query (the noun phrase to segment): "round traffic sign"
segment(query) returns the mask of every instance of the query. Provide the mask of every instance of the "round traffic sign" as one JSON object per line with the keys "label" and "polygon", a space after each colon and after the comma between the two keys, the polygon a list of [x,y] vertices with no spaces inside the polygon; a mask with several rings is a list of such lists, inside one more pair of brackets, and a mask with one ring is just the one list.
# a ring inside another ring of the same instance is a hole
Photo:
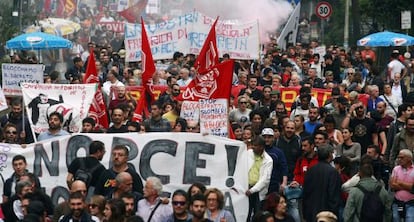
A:
{"label": "round traffic sign", "polygon": [[332,7],[330,3],[323,1],[318,3],[315,9],[316,13],[317,16],[322,19],[327,19],[332,13]]}

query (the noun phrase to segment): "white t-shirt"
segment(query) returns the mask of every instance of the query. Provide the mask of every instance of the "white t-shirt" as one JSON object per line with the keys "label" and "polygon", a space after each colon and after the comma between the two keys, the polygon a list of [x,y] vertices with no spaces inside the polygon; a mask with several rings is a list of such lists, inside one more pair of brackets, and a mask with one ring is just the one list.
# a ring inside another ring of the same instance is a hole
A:
{"label": "white t-shirt", "polygon": [[398,73],[402,74],[402,71],[405,67],[401,62],[396,59],[395,59],[390,62],[389,62],[387,66],[388,66],[388,70],[390,71],[390,78],[393,79],[394,79],[394,76],[397,72]]}

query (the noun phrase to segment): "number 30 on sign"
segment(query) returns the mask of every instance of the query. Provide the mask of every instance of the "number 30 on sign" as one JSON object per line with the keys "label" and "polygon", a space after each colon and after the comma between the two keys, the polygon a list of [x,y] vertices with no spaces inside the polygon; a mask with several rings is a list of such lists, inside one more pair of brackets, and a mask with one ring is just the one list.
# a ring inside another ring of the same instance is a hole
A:
{"label": "number 30 on sign", "polygon": [[315,9],[316,13],[317,16],[322,19],[327,19],[332,13],[332,7],[330,3],[326,2],[319,2],[316,7]]}

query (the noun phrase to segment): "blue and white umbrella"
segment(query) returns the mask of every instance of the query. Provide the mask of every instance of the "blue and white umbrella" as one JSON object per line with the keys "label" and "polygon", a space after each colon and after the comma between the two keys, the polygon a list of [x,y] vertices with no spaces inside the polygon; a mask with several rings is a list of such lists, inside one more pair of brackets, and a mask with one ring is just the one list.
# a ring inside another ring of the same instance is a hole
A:
{"label": "blue and white umbrella", "polygon": [[35,32],[33,33],[26,33],[18,36],[11,39],[6,42],[6,46],[8,49],[21,50],[43,50],[54,49],[71,48],[72,46],[71,41],[61,37],[40,32]]}
{"label": "blue and white umbrella", "polygon": [[380,47],[397,46],[409,46],[414,45],[414,37],[408,35],[397,33],[386,31],[382,31],[384,32],[380,32],[372,34],[371,34],[357,41],[357,45],[360,46]]}

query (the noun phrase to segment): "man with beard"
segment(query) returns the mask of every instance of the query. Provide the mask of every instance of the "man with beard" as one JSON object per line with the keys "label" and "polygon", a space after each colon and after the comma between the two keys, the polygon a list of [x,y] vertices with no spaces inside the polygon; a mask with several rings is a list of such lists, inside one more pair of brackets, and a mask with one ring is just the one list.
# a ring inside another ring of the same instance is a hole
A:
{"label": "man with beard", "polygon": [[133,193],[128,192],[126,193],[121,194],[120,199],[122,199],[125,205],[126,215],[125,215],[127,218],[131,217],[135,215],[137,206],[137,202],[136,198]]}
{"label": "man with beard", "polygon": [[40,133],[38,137],[38,141],[40,141],[58,137],[67,135],[71,135],[68,132],[62,129],[63,117],[61,113],[55,111],[50,114],[48,120],[49,125],[49,129],[47,131]]}
{"label": "man with beard", "polygon": [[78,157],[72,161],[68,168],[68,172],[66,180],[69,188],[70,188],[73,181],[81,178],[76,178],[77,176],[78,170],[84,170],[89,171],[92,176],[89,181],[84,181],[89,186],[93,186],[95,187],[100,175],[106,168],[100,163],[106,151],[104,143],[100,141],[93,141],[89,146],[89,156],[85,157]]}
{"label": "man with beard", "polygon": [[336,104],[334,106],[335,110],[332,113],[332,114],[334,118],[336,123],[338,124],[343,122],[344,118],[345,118],[347,113],[346,112],[347,107],[349,103],[348,99],[342,96],[340,96],[337,100]]}
{"label": "man with beard", "polygon": [[[21,139],[25,144],[29,144],[34,142],[34,140],[32,132],[27,116],[23,116],[22,109],[22,105],[21,100],[16,98],[11,101],[11,111],[9,114],[2,116],[0,120],[1,126],[2,127],[4,127],[7,123],[11,123],[15,125],[16,125],[18,134]],[[24,125],[24,130],[23,128]]]}
{"label": "man with beard", "polygon": [[110,116],[111,115],[114,108],[115,109],[120,104],[126,104],[128,101],[126,95],[126,90],[125,86],[118,86],[116,87],[117,93],[116,98],[111,100],[108,107],[109,111]]}
{"label": "man with beard", "polygon": [[176,83],[177,81],[176,77],[172,76],[169,76],[166,81],[168,86],[168,87],[164,92],[160,94],[158,101],[159,102],[163,105],[168,102],[173,102],[175,99],[180,93],[180,86]]}
{"label": "man with beard", "polygon": [[255,104],[263,98],[263,94],[262,91],[257,88],[258,81],[258,77],[250,74],[248,82],[248,87],[240,91],[239,96],[245,95],[248,98],[250,98],[250,102],[253,107],[255,106]]}
{"label": "man with beard", "polygon": [[190,222],[212,222],[211,220],[204,218],[205,213],[206,209],[206,201],[207,203],[206,197],[202,194],[196,194],[191,197],[190,208],[190,210],[193,216],[194,217],[190,220],[187,221]]}
{"label": "man with beard", "polygon": [[[70,214],[71,210],[69,200],[62,202],[57,205],[54,210],[53,217],[53,222],[58,222],[59,220],[62,216]],[[72,182],[71,187],[69,191],[70,194],[76,193],[80,193],[81,194],[86,198],[87,192],[87,188],[85,182],[84,182],[80,180],[76,180]]]}
{"label": "man with beard", "polygon": [[59,219],[59,222],[72,222],[76,221],[85,222],[99,222],[98,218],[87,213],[86,208],[85,198],[83,194],[79,192],[74,192],[76,193],[71,193],[69,197],[69,202],[70,210],[71,210],[70,214],[63,216]]}
{"label": "man with beard", "polygon": [[318,121],[319,113],[319,108],[317,107],[311,107],[309,108],[308,119],[309,117],[308,121],[305,121],[304,124],[305,131],[310,134],[314,134],[313,133],[318,126],[323,125]]}
{"label": "man with beard", "polygon": [[365,107],[362,102],[357,102],[351,106],[348,113],[342,123],[342,128],[350,127],[354,130],[354,134],[353,141],[360,143],[361,147],[361,152],[362,154],[366,153],[368,145],[373,144],[378,145],[378,135],[376,125],[374,120],[366,117],[365,112]]}
{"label": "man with beard", "polygon": [[124,133],[128,132],[128,128],[125,124],[124,126],[124,113],[122,109],[118,107],[112,111],[111,117],[113,125],[112,126],[108,128],[107,133]]}
{"label": "man with beard", "polygon": [[143,187],[141,179],[135,169],[131,168],[131,165],[128,164],[129,150],[125,145],[116,145],[112,150],[111,156],[111,160],[113,165],[111,168],[104,171],[100,177],[101,178],[97,184],[95,188],[95,194],[106,196],[115,188],[115,178],[119,173],[124,172],[128,172],[132,176],[133,180],[132,190],[141,194],[143,193]]}
{"label": "man with beard", "polygon": [[293,173],[297,159],[301,156],[301,146],[300,139],[295,133],[295,124],[294,122],[289,120],[286,124],[285,126],[282,134],[276,142],[275,145],[284,152],[287,161],[288,171],[288,181],[292,181],[293,177]]}
{"label": "man with beard", "polygon": [[400,133],[402,129],[404,129],[406,122],[407,119],[411,116],[412,112],[411,106],[407,104],[403,104],[398,107],[398,113],[396,121],[390,124],[387,135],[387,148],[385,154],[385,160],[388,160],[394,139],[396,134]]}
{"label": "man with beard", "polygon": [[172,199],[173,212],[167,220],[166,222],[185,222],[192,218],[192,215],[188,213],[187,207],[188,209],[188,199],[187,201],[188,196],[186,192],[183,190],[178,189],[180,190],[176,190],[173,194]]}
{"label": "man with beard", "polygon": [[171,130],[171,126],[170,122],[166,119],[162,117],[162,109],[161,104],[157,103],[159,102],[154,102],[151,106],[151,117],[145,120],[143,123],[145,127],[145,131],[148,132],[170,132]]}

